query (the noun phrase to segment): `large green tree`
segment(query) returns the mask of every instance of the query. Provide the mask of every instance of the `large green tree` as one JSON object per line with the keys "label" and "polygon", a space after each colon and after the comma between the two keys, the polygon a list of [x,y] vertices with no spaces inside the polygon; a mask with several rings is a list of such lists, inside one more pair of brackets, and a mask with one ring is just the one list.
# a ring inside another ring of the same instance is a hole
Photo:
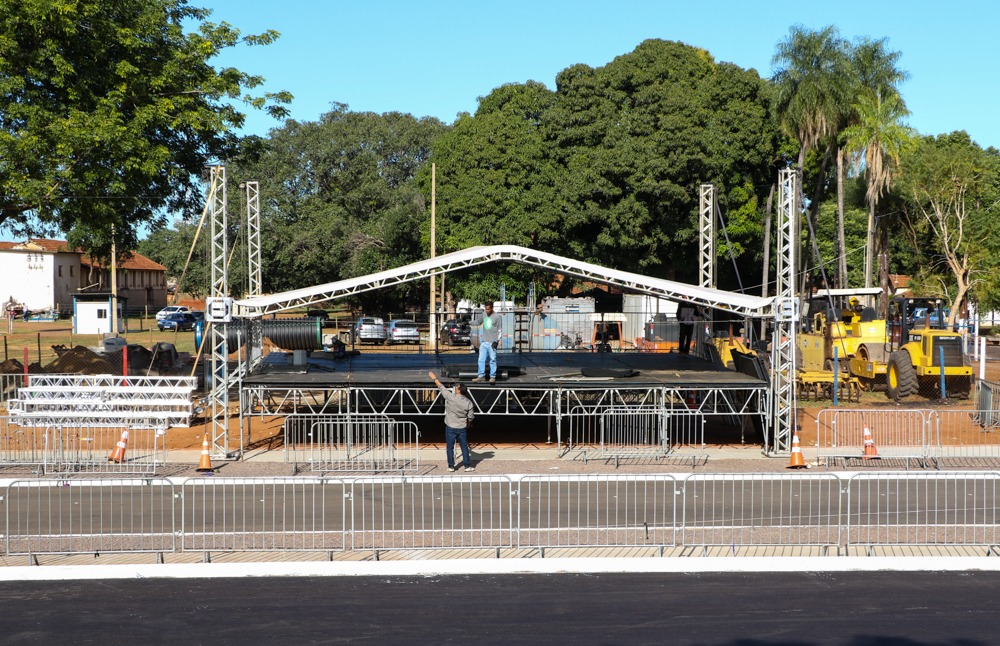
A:
{"label": "large green tree", "polygon": [[923,252],[918,279],[926,295],[946,297],[951,303],[950,324],[962,314],[972,288],[980,281],[990,281],[997,268],[998,247],[995,223],[1000,215],[1000,162],[1000,154],[993,148],[982,150],[964,131],[950,134],[917,138],[901,155],[901,171],[898,181],[907,228],[913,247]]}
{"label": "large green tree", "polygon": [[[536,83],[501,87],[485,98],[474,115],[464,116],[436,146],[433,157],[441,183],[438,214],[445,234],[443,252],[467,246],[509,241],[621,269],[696,282],[698,185],[711,182],[719,186],[733,252],[758,272],[761,206],[758,191],[767,191],[779,136],[770,112],[770,86],[754,71],[715,61],[706,51],[677,42],[650,40],[601,68],[575,64],[557,75],[555,93]],[[469,296],[491,277],[481,272],[465,283],[458,277],[453,281]],[[509,293],[518,293],[515,281],[522,278],[512,272],[502,275]],[[736,282],[725,262],[730,287]]]}
{"label": "large green tree", "polygon": [[279,35],[275,32],[246,36],[225,22],[209,22],[210,11],[189,6],[186,0],[5,0],[0,11],[0,229],[18,236],[54,230],[75,233],[74,240],[87,244],[93,252],[108,254],[113,229],[121,249],[133,248],[141,226],[159,221],[165,213],[201,210],[200,170],[208,161],[228,157],[239,143],[235,133],[245,118],[236,105],[267,109],[275,117],[284,117],[288,93],[251,95],[264,79],[232,68],[216,69],[211,62],[223,50],[239,45],[269,44]]}
{"label": "large green tree", "polygon": [[[268,138],[246,147],[245,154],[227,165],[232,212],[239,211],[237,182],[257,179],[261,193],[263,284],[265,291],[280,291],[355,277],[406,264],[427,257],[421,234],[429,209],[417,183],[417,171],[426,164],[433,143],[447,128],[439,120],[398,113],[379,114],[351,112],[346,105],[338,104],[316,122],[287,121],[283,127],[272,130]],[[422,303],[426,294],[414,283],[390,290],[366,293],[357,300],[371,312],[384,312],[403,303]]]}

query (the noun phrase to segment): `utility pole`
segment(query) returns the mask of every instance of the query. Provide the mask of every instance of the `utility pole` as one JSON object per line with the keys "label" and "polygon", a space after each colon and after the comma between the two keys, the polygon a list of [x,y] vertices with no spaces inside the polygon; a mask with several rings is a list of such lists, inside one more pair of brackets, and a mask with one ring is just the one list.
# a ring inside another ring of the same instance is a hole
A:
{"label": "utility pole", "polygon": [[118,299],[117,290],[116,259],[117,255],[115,237],[116,233],[114,225],[112,225],[111,258],[110,276],[111,284],[111,314],[110,318],[111,324],[111,333],[117,337],[118,332]]}
{"label": "utility pole", "polygon": [[[436,275],[432,273],[429,280],[430,287],[429,328],[429,337],[432,351],[436,352],[438,343],[437,335],[436,292]],[[430,247],[430,256],[432,259],[436,257],[436,164],[432,163],[431,208]]]}

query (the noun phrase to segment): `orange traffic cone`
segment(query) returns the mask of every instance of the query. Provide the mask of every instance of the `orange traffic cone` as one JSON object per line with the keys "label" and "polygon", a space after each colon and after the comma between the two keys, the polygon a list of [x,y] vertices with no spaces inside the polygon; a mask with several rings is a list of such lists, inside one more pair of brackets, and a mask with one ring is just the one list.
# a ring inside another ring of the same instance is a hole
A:
{"label": "orange traffic cone", "polygon": [[796,430],[793,434],[790,462],[785,468],[808,468],[804,460],[797,431]]}
{"label": "orange traffic cone", "polygon": [[211,462],[209,450],[209,437],[207,431],[204,436],[199,466],[196,471],[199,472],[214,472]]}
{"label": "orange traffic cone", "polygon": [[689,389],[686,393],[685,402],[687,407],[692,410],[698,408],[698,403],[695,391]]}
{"label": "orange traffic cone", "polygon": [[124,461],[126,447],[129,433],[127,429],[123,430],[119,440],[108,458],[108,462],[119,463]]}
{"label": "orange traffic cone", "polygon": [[863,430],[863,459],[867,460],[874,459],[880,459],[877,449],[874,442],[869,428],[866,423]]}

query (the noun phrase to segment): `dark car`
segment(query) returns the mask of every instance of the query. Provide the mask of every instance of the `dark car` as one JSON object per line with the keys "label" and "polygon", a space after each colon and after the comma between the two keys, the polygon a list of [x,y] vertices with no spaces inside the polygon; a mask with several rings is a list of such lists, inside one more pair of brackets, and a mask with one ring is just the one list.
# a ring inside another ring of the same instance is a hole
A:
{"label": "dark car", "polygon": [[443,325],[440,332],[440,343],[448,345],[471,345],[471,327],[467,321],[459,319],[449,319]]}
{"label": "dark car", "polygon": [[176,313],[167,315],[164,319],[157,321],[157,326],[160,331],[171,330],[183,331],[188,330],[194,330],[197,321],[196,317],[189,313]]}

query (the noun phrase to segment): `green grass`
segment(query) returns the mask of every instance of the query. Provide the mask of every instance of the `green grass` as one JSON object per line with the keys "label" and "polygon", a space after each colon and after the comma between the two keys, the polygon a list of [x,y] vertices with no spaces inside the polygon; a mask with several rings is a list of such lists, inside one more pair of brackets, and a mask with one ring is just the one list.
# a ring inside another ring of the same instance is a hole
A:
{"label": "green grass", "polygon": [[[9,332],[8,322],[1,318],[3,350],[0,360],[13,359],[23,362],[25,349],[27,349],[29,363],[38,362],[45,366],[56,358],[56,354],[52,349],[52,345],[64,345],[68,347],[84,346],[90,348],[97,348],[104,335],[92,334],[73,334],[72,329],[72,321],[68,319],[51,322],[33,322],[13,321],[13,332]],[[194,332],[157,331],[155,319],[151,317],[146,319],[134,318],[128,319],[128,332],[121,335],[131,344],[137,344],[148,348],[158,342],[166,342],[174,344],[178,352],[195,353]]]}

